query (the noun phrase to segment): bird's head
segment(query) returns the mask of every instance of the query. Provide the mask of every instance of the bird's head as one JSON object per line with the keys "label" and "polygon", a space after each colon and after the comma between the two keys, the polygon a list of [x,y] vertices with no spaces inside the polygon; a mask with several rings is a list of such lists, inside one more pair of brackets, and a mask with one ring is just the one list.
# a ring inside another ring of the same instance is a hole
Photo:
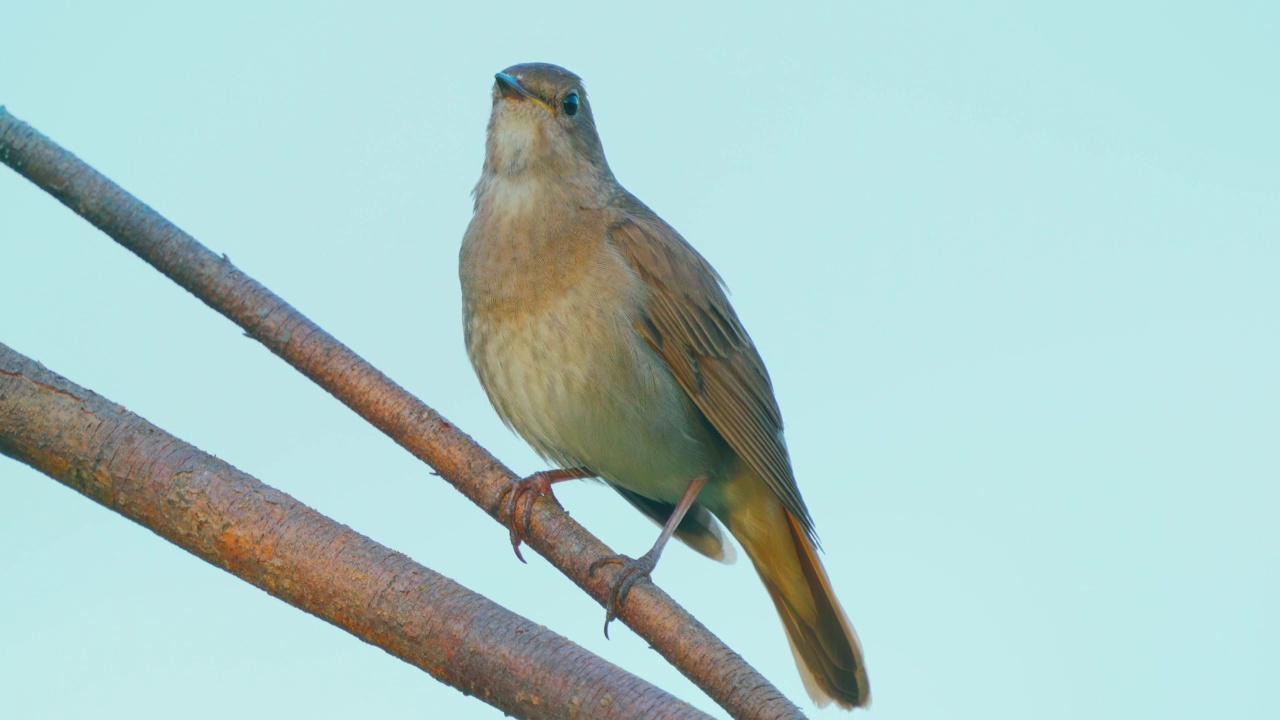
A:
{"label": "bird's head", "polygon": [[578,76],[558,66],[542,63],[530,63],[511,66],[495,76],[492,111],[488,131],[485,166],[488,173],[513,175],[533,171],[551,178],[599,181],[612,180],[582,81]]}

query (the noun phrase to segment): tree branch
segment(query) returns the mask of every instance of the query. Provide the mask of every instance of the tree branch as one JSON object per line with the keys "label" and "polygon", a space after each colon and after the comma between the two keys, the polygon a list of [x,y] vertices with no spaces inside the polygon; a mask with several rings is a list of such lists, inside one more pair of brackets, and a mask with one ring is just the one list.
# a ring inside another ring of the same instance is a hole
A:
{"label": "tree branch", "polygon": [[558,718],[577,714],[617,718],[649,717],[706,718],[700,711],[554,633],[330,519],[289,496],[186,443],[111,402],[59,376],[0,343],[0,452],[27,464],[151,530],[184,549],[283,600],[401,658],[443,681],[508,713],[528,718]]}
{"label": "tree branch", "polygon": [[[105,177],[0,107],[0,159],[230,320],[424,462],[497,520],[496,495],[516,477],[470,438],[282,300]],[[647,582],[634,588],[618,617],[734,717],[767,719],[802,718],[803,714],[755,670],[656,586]],[[536,502],[528,544],[603,605],[613,574],[602,572],[591,578],[587,571],[592,560],[612,552],[550,501]]]}

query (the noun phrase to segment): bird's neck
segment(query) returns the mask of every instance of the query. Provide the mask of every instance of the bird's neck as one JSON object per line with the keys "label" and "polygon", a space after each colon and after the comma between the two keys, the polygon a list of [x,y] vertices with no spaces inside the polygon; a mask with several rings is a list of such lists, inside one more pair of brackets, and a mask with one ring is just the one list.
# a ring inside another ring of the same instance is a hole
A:
{"label": "bird's neck", "polygon": [[539,164],[502,165],[497,167],[486,166],[474,191],[476,212],[480,212],[485,207],[497,209],[506,214],[524,214],[537,211],[538,207],[572,207],[586,209],[604,207],[616,192],[616,182],[606,168],[603,173],[586,163],[571,168],[545,163]]}

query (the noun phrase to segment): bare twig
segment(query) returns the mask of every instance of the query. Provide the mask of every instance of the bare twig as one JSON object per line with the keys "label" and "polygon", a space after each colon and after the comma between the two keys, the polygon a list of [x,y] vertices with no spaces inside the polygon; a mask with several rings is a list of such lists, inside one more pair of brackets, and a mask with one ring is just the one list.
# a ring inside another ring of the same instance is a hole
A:
{"label": "bare twig", "polygon": [[[250,335],[433,468],[471,500],[501,521],[495,506],[498,492],[516,477],[466,435],[264,287],[83,162],[0,108],[0,159],[246,331]],[[633,590],[618,617],[735,718],[803,718],[802,713],[762,676],[655,585],[644,583]],[[551,502],[536,502],[528,544],[603,605],[612,574],[588,575],[589,563],[611,551]]]}

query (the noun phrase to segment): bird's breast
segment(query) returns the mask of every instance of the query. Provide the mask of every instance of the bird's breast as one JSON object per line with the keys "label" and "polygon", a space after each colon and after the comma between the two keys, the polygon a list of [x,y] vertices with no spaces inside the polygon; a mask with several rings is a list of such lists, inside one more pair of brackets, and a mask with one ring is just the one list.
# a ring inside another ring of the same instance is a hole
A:
{"label": "bird's breast", "polygon": [[[642,282],[604,240],[602,227],[597,244],[584,244],[550,271],[523,248],[488,256],[488,269],[466,266],[477,258],[463,256],[465,322],[469,355],[488,396],[501,417],[544,456],[566,465],[585,465],[608,480],[651,497],[674,502],[692,477],[711,471],[721,451],[705,420],[678,384],[660,356],[642,340],[634,326],[646,297]],[[506,244],[520,246],[518,238],[507,237]],[[502,247],[502,241],[492,242],[490,250]]]}

